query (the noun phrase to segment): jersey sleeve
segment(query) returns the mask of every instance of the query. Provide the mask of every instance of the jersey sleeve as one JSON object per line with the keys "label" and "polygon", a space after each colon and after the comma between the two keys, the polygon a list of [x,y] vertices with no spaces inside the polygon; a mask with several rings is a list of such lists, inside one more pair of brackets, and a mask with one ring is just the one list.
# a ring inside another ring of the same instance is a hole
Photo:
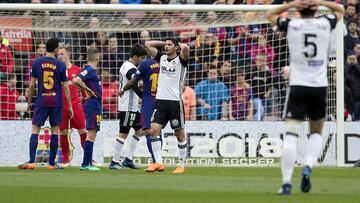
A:
{"label": "jersey sleeve", "polygon": [[62,64],[61,67],[62,68],[61,73],[61,81],[63,82],[68,81],[67,73],[66,69],[66,65],[64,64]]}
{"label": "jersey sleeve", "polygon": [[92,71],[86,68],[84,68],[84,70],[78,74],[78,77],[84,81],[87,80],[91,79],[93,74],[90,72]]}
{"label": "jersey sleeve", "polygon": [[129,80],[131,80],[134,74],[135,75],[137,71],[137,69],[136,68],[132,68],[128,70],[126,74],[126,78]]}
{"label": "jersey sleeve", "polygon": [[36,69],[36,64],[38,63],[33,63],[30,71],[30,76],[34,78],[38,78],[37,72]]}
{"label": "jersey sleeve", "polygon": [[187,67],[189,62],[189,59],[187,60],[182,59],[180,55],[179,58],[179,59],[183,67]]}
{"label": "jersey sleeve", "polygon": [[335,29],[337,23],[337,19],[336,15],[331,13],[332,14],[327,14],[323,16],[329,21],[331,28],[331,30]]}
{"label": "jersey sleeve", "polygon": [[279,30],[286,33],[288,28],[288,25],[290,21],[290,19],[285,17],[279,17],[277,20],[277,25],[279,28]]}
{"label": "jersey sleeve", "polygon": [[141,63],[139,66],[137,71],[135,72],[134,77],[135,80],[138,81],[142,79],[144,77],[147,64],[145,63]]}
{"label": "jersey sleeve", "polygon": [[160,59],[162,55],[162,53],[159,49],[157,53],[157,55],[153,58],[157,61],[160,62]]}

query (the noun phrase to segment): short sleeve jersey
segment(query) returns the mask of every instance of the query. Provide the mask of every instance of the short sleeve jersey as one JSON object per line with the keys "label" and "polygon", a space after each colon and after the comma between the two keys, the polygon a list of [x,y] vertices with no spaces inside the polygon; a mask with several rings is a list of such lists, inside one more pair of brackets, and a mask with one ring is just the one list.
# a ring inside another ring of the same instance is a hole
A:
{"label": "short sleeve jersey", "polygon": [[281,31],[287,32],[287,37],[290,55],[290,85],[296,85],[312,87],[324,87],[328,86],[327,73],[328,53],[331,36],[331,31],[335,28],[337,20],[335,14],[328,14],[318,18],[309,18],[291,19],[284,17],[278,18],[277,24]]}
{"label": "short sleeve jersey", "polygon": [[32,65],[30,76],[37,79],[38,83],[37,86],[37,90],[38,88],[35,104],[36,107],[62,107],[63,104],[62,99],[62,82],[67,81],[66,66],[63,62],[55,58],[51,57],[43,57],[36,59]]}
{"label": "short sleeve jersey", "polygon": [[96,95],[97,97],[86,95],[86,99],[84,103],[84,107],[88,107],[96,109],[101,109],[102,93],[102,89],[100,80],[98,75],[93,67],[89,65],[85,65],[82,71],[78,75],[79,78],[84,82],[86,86],[92,90]]}

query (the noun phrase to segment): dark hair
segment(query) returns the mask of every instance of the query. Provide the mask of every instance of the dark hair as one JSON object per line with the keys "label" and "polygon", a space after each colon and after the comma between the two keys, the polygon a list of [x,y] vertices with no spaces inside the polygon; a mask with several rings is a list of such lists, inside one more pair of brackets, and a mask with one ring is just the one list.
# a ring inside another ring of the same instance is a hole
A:
{"label": "dark hair", "polygon": [[208,69],[211,70],[215,70],[213,69],[217,70],[218,70],[218,69],[217,65],[213,64],[210,64]]}
{"label": "dark hair", "polygon": [[356,19],[352,18],[350,18],[347,25],[348,26],[351,24],[356,24],[358,27],[358,21]]}
{"label": "dark hair", "polygon": [[7,73],[5,79],[6,77],[7,82],[8,81],[12,79],[16,78],[16,74],[14,73]]}
{"label": "dark hair", "polygon": [[88,63],[90,61],[95,61],[97,60],[97,56],[99,53],[99,52],[96,48],[90,47],[87,51],[87,59]]}
{"label": "dark hair", "polygon": [[59,46],[59,39],[55,38],[53,38],[49,39],[46,43],[46,51],[50,53],[54,52],[56,48],[57,49]]}
{"label": "dark hair", "polygon": [[180,41],[176,38],[166,38],[165,42],[166,41],[169,40],[170,42],[171,40],[174,45],[175,46],[179,46],[180,45]]}
{"label": "dark hair", "polygon": [[346,6],[346,10],[348,7],[354,7],[356,10],[356,5],[352,4],[347,4]]}
{"label": "dark hair", "polygon": [[136,56],[140,57],[141,56],[146,56],[147,54],[146,49],[140,44],[138,43],[134,45],[133,46],[130,51],[130,57]]}
{"label": "dark hair", "polygon": [[298,11],[302,17],[313,17],[317,11],[318,10],[311,9],[311,7],[306,7],[308,8],[304,8],[299,11]]}

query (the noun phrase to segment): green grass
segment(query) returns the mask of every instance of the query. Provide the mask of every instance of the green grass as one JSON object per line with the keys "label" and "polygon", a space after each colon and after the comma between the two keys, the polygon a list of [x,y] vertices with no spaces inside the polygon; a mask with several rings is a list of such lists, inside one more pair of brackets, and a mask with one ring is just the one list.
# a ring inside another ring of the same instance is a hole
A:
{"label": "green grass", "polygon": [[279,168],[187,168],[186,174],[179,175],[171,174],[171,167],[162,173],[147,174],[140,170],[126,170],[111,171],[103,167],[101,172],[84,172],[75,167],[64,170],[50,171],[44,168],[38,168],[34,170],[26,171],[13,168],[0,168],[0,203],[24,202],[28,203],[35,202],[39,203],[46,202],[54,203],[59,202],[63,203],[72,202],[94,202],[98,203],[113,202],[124,202],[132,203],[139,202],[146,203],[150,202],[163,203],[186,203],[190,202],[207,203],[241,202],[248,203],[257,203],[305,202],[314,203],[320,202],[329,203],[344,203],[359,202],[360,196],[360,168],[316,168],[313,173],[313,190],[308,194],[302,194],[299,189],[300,179],[300,168],[295,169],[293,184],[293,194],[289,196],[279,196],[275,194],[281,185]]}

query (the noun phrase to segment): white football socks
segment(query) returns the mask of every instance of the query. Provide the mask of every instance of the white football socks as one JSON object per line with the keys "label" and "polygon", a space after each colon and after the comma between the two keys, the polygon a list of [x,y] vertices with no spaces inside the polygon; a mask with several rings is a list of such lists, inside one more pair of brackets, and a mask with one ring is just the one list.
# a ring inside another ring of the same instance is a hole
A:
{"label": "white football socks", "polygon": [[117,137],[114,145],[114,149],[113,156],[112,160],[115,162],[120,162],[121,152],[123,146],[125,141],[125,139],[118,137]]}
{"label": "white football socks", "polygon": [[305,165],[308,165],[311,169],[313,166],[313,165],[317,163],[317,160],[321,152],[322,148],[322,138],[320,134],[316,133],[312,134],[311,134],[308,141],[306,149],[305,158]]}
{"label": "white football socks", "polygon": [[297,142],[298,138],[296,136],[292,135],[286,135],[284,138],[283,149],[281,159],[281,169],[283,181],[283,184],[287,184],[285,183],[291,184],[291,179],[295,164],[295,163],[297,156]]}
{"label": "white football socks", "polygon": [[135,136],[137,135],[133,135],[127,139],[129,139],[129,140],[127,148],[125,152],[125,157],[131,160],[132,160],[138,143],[139,141],[139,137]]}
{"label": "white football socks", "polygon": [[187,153],[187,143],[185,140],[184,142],[180,142],[178,143],[179,153],[179,166],[184,167],[185,163],[185,161]]}
{"label": "white football socks", "polygon": [[162,146],[160,145],[162,145],[160,136],[155,136],[157,137],[151,137],[151,142],[153,143],[151,143],[153,154],[155,159],[155,163],[163,164],[162,163],[162,148],[161,150]]}

